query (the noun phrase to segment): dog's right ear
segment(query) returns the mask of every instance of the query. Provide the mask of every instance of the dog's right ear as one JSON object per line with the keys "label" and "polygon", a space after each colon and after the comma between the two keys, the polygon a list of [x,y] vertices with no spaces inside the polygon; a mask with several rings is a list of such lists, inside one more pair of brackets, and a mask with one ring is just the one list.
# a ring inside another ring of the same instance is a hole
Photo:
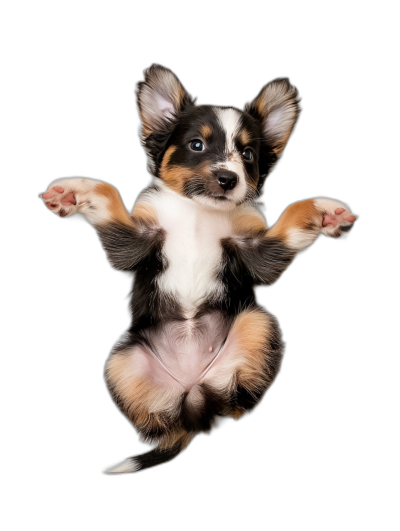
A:
{"label": "dog's right ear", "polygon": [[172,71],[159,65],[154,64],[145,71],[145,81],[138,83],[137,98],[142,123],[142,141],[149,158],[149,171],[157,176],[160,164],[170,136],[174,128],[178,115],[188,107],[194,105],[194,102]]}
{"label": "dog's right ear", "polygon": [[195,103],[173,72],[166,68],[159,65],[154,64],[145,71],[145,81],[138,83],[137,95],[139,108],[142,121],[142,136],[144,140],[154,133],[165,133],[170,132],[175,119],[182,110],[186,107]]}

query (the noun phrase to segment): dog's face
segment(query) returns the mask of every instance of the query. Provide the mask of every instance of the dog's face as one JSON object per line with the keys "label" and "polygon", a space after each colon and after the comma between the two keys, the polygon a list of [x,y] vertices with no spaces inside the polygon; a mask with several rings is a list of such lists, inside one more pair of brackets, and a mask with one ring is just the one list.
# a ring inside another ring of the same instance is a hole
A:
{"label": "dog's face", "polygon": [[142,138],[150,159],[151,172],[163,180],[166,185],[176,192],[202,203],[216,208],[231,209],[247,200],[254,199],[259,193],[267,175],[283,151],[299,113],[297,90],[285,79],[275,80],[264,87],[256,98],[241,111],[230,107],[196,106],[175,75],[169,70],[155,64],[145,72],[145,81],[138,84],[138,102],[143,125]]}

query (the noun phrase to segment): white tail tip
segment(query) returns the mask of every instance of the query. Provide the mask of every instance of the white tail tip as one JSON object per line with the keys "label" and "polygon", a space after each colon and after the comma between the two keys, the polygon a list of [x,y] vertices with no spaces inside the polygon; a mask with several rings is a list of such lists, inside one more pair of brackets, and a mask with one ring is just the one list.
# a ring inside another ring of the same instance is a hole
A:
{"label": "white tail tip", "polygon": [[129,458],[124,461],[106,470],[105,473],[110,474],[127,473],[131,473],[136,471],[140,469],[140,466],[138,462],[133,458]]}

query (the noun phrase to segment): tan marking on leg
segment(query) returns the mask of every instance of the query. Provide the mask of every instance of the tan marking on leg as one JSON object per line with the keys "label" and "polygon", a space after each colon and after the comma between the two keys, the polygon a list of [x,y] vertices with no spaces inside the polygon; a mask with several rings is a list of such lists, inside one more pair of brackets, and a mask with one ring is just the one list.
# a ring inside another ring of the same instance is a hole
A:
{"label": "tan marking on leg", "polygon": [[254,235],[265,232],[267,228],[264,220],[260,214],[256,210],[252,211],[241,212],[235,215],[232,222],[233,229],[235,233],[242,234],[250,234]]}
{"label": "tan marking on leg", "polygon": [[268,374],[268,350],[269,346],[268,337],[272,332],[268,315],[258,310],[246,310],[237,317],[233,325],[219,357],[204,378],[203,382],[213,387],[219,392],[229,396],[239,383],[250,392],[265,388],[267,384]]}
{"label": "tan marking on leg", "polygon": [[154,431],[156,427],[168,430],[170,421],[178,416],[182,388],[178,385],[167,386],[157,383],[147,373],[146,361],[143,356],[135,362],[135,358],[141,347],[134,347],[131,351],[119,352],[111,355],[106,366],[106,377],[107,383],[117,398],[122,409],[131,422],[143,433]]}
{"label": "tan marking on leg", "polygon": [[[235,397],[238,387],[245,389],[257,402],[257,397],[265,391],[272,382],[278,370],[281,357],[280,340],[279,330],[273,318],[259,309],[244,310],[235,320],[219,357],[201,382],[207,385],[230,403]],[[241,405],[239,400],[237,405],[233,404],[223,413],[238,419],[247,409],[246,405]]]}
{"label": "tan marking on leg", "polygon": [[131,215],[134,221],[142,222],[146,224],[158,224],[158,219],[156,211],[154,207],[148,203],[144,202],[135,205]]}
{"label": "tan marking on leg", "polygon": [[268,237],[276,237],[285,241],[290,235],[293,229],[313,232],[313,226],[319,230],[319,225],[322,225],[322,219],[321,214],[315,205],[314,200],[310,199],[292,204],[285,210],[277,222],[268,232]]}
{"label": "tan marking on leg", "polygon": [[267,349],[267,338],[270,334],[270,324],[268,315],[258,311],[246,311],[239,315],[234,324],[231,332],[232,336],[232,341],[236,341],[236,349],[240,359],[237,369],[237,382],[250,391],[263,387],[265,383],[265,376]]}
{"label": "tan marking on leg", "polygon": [[94,189],[94,193],[99,196],[105,197],[108,201],[107,206],[111,219],[104,219],[104,224],[110,221],[114,221],[126,224],[127,223],[131,223],[131,219],[129,215],[124,206],[119,193],[114,187],[106,183],[98,183]]}

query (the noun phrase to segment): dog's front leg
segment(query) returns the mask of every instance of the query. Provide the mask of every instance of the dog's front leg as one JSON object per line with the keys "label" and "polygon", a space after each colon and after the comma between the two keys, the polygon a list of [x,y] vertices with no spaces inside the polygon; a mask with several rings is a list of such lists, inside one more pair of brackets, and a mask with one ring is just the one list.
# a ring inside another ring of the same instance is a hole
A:
{"label": "dog's front leg", "polygon": [[275,225],[268,230],[261,232],[239,245],[240,251],[248,270],[257,283],[270,284],[276,280],[292,261],[297,252],[310,245],[320,233],[333,237],[337,237],[351,229],[356,218],[342,203],[331,199],[310,199],[292,204],[285,210]]}
{"label": "dog's front leg", "polygon": [[158,225],[156,217],[150,206],[143,203],[137,204],[131,217],[125,208],[118,191],[109,184],[85,178],[59,179],[52,183],[46,192],[41,195],[47,207],[55,213],[62,217],[69,216],[77,212],[84,214],[97,231],[111,263],[115,268],[123,270],[133,270],[147,255],[159,241],[162,236],[162,232]]}
{"label": "dog's front leg", "polygon": [[276,224],[267,232],[267,238],[279,238],[287,246],[296,251],[302,250],[313,242],[320,233],[333,237],[338,237],[344,232],[349,231],[352,227],[356,217],[352,215],[345,205],[338,201],[331,199],[323,199],[318,198],[297,202],[289,206],[283,213]]}

